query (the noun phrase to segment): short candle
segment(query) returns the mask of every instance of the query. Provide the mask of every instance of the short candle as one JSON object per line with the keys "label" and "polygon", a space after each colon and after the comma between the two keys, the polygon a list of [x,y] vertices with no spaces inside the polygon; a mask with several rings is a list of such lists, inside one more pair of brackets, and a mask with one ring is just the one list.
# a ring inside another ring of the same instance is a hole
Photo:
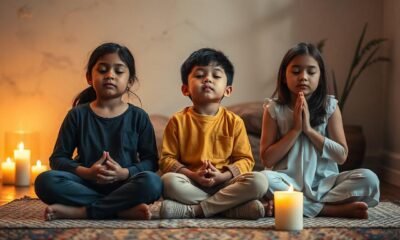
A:
{"label": "short candle", "polygon": [[2,183],[5,184],[11,184],[11,185],[15,183],[15,162],[14,162],[9,158],[8,157],[6,161],[2,163]]}
{"label": "short candle", "polygon": [[278,230],[290,230],[288,231],[297,230],[303,230],[303,193],[301,192],[293,191],[293,187],[291,185],[288,191],[275,191],[274,194],[275,221],[275,228]]}
{"label": "short candle", "polygon": [[38,175],[43,172],[47,170],[47,166],[43,165],[42,164],[40,160],[37,160],[36,165],[33,165],[31,171],[32,169],[31,174],[31,183],[34,183],[35,180]]}

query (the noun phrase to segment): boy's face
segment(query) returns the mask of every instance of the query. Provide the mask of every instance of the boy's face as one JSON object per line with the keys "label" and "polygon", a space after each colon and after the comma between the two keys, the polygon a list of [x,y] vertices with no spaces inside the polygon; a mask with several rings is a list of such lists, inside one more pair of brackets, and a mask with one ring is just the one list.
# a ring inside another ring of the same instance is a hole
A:
{"label": "boy's face", "polygon": [[232,86],[227,86],[227,77],[223,68],[215,64],[210,64],[207,66],[194,66],[188,77],[188,85],[182,85],[182,91],[183,95],[191,97],[192,102],[195,104],[200,104],[219,103],[223,97],[229,97],[232,91]]}

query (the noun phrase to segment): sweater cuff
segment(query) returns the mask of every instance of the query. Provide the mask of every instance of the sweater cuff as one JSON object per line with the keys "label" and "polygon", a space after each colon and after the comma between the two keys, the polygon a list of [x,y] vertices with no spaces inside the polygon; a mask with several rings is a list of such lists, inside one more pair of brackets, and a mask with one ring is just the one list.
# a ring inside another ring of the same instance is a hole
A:
{"label": "sweater cuff", "polygon": [[177,172],[182,168],[186,166],[178,162],[176,162],[172,165],[173,166],[169,168],[169,172]]}
{"label": "sweater cuff", "polygon": [[228,165],[224,167],[226,168],[232,173],[233,177],[234,178],[240,175],[241,173],[239,168],[235,165],[231,164],[232,165]]}

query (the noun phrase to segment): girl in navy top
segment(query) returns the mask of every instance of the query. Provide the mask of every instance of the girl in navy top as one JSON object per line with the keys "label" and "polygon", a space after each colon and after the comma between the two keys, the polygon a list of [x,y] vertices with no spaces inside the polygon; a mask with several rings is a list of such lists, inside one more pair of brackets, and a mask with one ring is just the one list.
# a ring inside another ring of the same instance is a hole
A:
{"label": "girl in navy top", "polygon": [[[160,178],[154,172],[158,170],[158,157],[154,130],[146,112],[141,109],[123,101],[123,96],[134,94],[130,89],[137,79],[134,59],[130,51],[125,47],[115,43],[105,43],[96,48],[91,55],[87,67],[86,78],[90,86],[77,96],[61,127],[50,161],[52,170],[45,172],[38,176],[35,182],[35,190],[38,197],[48,205],[45,211],[45,216],[47,220],[68,218],[73,219],[108,219],[113,218],[142,219],[151,219],[149,205],[160,197],[162,188]],[[75,149],[77,154],[73,157]]]}

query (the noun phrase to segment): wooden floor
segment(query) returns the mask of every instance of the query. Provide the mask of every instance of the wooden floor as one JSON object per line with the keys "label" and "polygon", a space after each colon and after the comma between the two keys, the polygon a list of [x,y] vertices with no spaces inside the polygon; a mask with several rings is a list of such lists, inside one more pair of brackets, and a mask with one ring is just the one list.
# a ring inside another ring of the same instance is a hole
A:
{"label": "wooden floor", "polygon": [[8,185],[4,185],[0,184],[0,205],[2,205],[15,199],[21,198],[25,196],[28,196],[33,198],[37,198],[36,194],[35,193],[34,188],[32,185],[29,187],[17,187]]}
{"label": "wooden floor", "polygon": [[[30,197],[35,198],[37,197],[35,193],[34,188],[33,186],[27,187],[17,187],[6,185],[1,185],[0,183],[0,205],[2,205],[15,199],[21,198],[25,196],[29,196]],[[396,201],[394,200],[400,201],[400,187],[387,183],[383,182],[381,182],[381,201]]]}

